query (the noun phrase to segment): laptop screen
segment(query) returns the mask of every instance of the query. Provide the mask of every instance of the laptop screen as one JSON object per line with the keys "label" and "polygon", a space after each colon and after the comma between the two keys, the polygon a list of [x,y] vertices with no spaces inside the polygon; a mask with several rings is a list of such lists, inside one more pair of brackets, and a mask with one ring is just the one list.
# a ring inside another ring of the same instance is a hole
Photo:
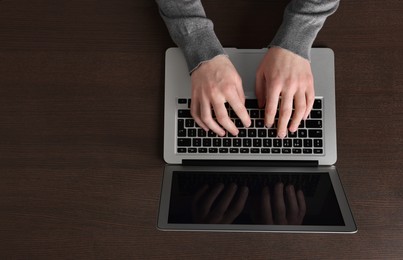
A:
{"label": "laptop screen", "polygon": [[341,226],[345,225],[332,183],[328,172],[305,172],[301,173],[295,172],[238,172],[234,173],[207,171],[173,171],[168,216],[168,224],[221,224],[244,225],[282,225]]}

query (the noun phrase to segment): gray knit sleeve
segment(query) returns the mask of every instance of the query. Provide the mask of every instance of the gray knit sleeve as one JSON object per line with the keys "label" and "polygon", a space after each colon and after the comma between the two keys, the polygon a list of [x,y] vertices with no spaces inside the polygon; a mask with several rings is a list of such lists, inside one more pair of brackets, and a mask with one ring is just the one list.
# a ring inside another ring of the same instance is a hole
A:
{"label": "gray knit sleeve", "polygon": [[328,16],[335,12],[339,4],[339,0],[292,0],[287,6],[284,12],[283,22],[282,23],[274,38],[268,47],[277,46],[289,50],[309,60],[310,60],[310,52],[313,42]]}
{"label": "gray knit sleeve", "polygon": [[203,7],[200,0],[156,0],[159,7],[160,14],[164,21],[173,40],[184,53],[190,73],[198,67],[203,62],[211,59],[218,55],[226,54],[214,31],[212,21],[207,18]]}

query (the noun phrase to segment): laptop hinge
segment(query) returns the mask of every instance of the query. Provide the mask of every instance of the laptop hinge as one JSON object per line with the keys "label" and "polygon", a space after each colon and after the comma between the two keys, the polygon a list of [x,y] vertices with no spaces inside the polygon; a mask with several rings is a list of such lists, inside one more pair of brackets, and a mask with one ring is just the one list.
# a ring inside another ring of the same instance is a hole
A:
{"label": "laptop hinge", "polygon": [[186,159],[182,161],[182,165],[191,166],[243,166],[266,167],[318,167],[318,161],[314,160],[308,160],[300,161],[296,160],[288,161],[272,160],[268,161],[262,160],[186,160]]}

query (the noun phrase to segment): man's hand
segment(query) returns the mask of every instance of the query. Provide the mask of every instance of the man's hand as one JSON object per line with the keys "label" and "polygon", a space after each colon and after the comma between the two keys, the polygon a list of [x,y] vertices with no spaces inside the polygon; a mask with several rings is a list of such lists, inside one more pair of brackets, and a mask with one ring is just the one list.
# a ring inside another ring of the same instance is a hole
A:
{"label": "man's hand", "polygon": [[[244,105],[245,98],[241,79],[235,68],[229,59],[224,56],[218,56],[204,63],[192,73],[191,77],[192,87],[192,91],[191,114],[198,125],[207,131],[211,130],[220,136],[224,136],[226,130],[233,135],[237,135],[239,131],[228,115],[225,105],[227,101],[241,120],[245,127],[249,127],[251,123],[250,118]],[[211,109],[213,107],[218,123],[213,119]]]}
{"label": "man's hand", "polygon": [[[293,132],[297,131],[300,121],[307,118],[312,108],[314,101],[314,90],[313,77],[309,61],[290,51],[277,47],[271,47],[264,57],[258,69],[256,76],[256,94],[259,105],[262,109],[265,105],[265,125],[269,127],[273,126],[280,96],[281,96],[279,119],[277,126],[277,134],[280,138],[284,138],[287,134],[287,125],[292,115],[292,118],[288,131]],[[293,113],[293,102],[295,110]]]}
{"label": "man's hand", "polygon": [[306,213],[306,204],[304,195],[302,190],[295,190],[294,185],[288,185],[284,188],[284,184],[280,182],[275,185],[271,197],[269,189],[266,185],[262,190],[261,195],[261,199],[256,200],[254,204],[255,208],[251,217],[256,223],[270,225],[276,224],[277,225],[301,225]]}
{"label": "man's hand", "polygon": [[211,188],[207,184],[200,188],[196,193],[192,203],[192,213],[195,223],[224,224],[231,224],[240,214],[244,208],[250,190],[245,186],[239,187],[233,183],[225,186],[221,183]]}

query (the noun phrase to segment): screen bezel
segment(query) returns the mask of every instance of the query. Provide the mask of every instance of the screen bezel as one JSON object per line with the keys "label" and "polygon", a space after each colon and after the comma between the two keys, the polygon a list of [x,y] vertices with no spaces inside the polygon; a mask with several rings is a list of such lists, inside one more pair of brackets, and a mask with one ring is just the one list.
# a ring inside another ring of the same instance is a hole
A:
{"label": "screen bezel", "polygon": [[[298,233],[357,233],[357,228],[354,219],[339,177],[336,168],[332,166],[304,167],[240,167],[218,166],[194,166],[172,165],[165,166],[161,191],[159,211],[157,223],[157,229],[167,231],[203,231],[226,232],[275,232]],[[345,225],[343,226],[283,225],[255,225],[251,224],[245,225],[211,224],[186,224],[168,223],[173,171],[200,172],[221,172],[225,173],[229,172],[233,173],[246,171],[260,173],[269,172],[276,173],[290,172],[307,173],[328,173],[334,190]]]}

